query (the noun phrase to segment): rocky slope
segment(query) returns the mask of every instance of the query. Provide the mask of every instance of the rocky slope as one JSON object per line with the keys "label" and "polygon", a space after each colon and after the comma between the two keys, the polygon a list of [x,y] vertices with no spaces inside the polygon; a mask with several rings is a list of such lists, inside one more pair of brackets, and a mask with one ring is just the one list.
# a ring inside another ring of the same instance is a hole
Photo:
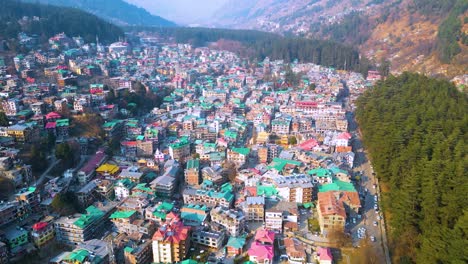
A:
{"label": "rocky slope", "polygon": [[[281,33],[287,35],[296,35],[314,38],[328,38],[347,43],[359,47],[360,51],[377,64],[384,59],[390,60],[392,72],[396,73],[408,70],[434,75],[440,75],[451,77],[466,73],[468,69],[468,46],[461,41],[463,34],[468,35],[468,13],[466,9],[468,1],[464,0],[369,0],[255,0],[231,0],[215,15],[215,20],[218,26],[226,26],[236,28],[249,28]],[[456,8],[463,10],[454,15],[461,25],[460,36],[456,33],[450,32],[456,40],[449,40],[459,46],[456,53],[450,51],[450,59],[441,59],[441,51],[446,45],[438,37],[440,26],[451,15]]]}

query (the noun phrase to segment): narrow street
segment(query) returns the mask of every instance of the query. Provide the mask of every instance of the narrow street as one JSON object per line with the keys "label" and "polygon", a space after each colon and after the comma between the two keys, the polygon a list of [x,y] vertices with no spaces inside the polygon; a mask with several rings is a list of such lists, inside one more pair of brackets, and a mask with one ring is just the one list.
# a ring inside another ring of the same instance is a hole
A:
{"label": "narrow street", "polygon": [[353,135],[352,146],[355,153],[355,164],[354,171],[355,175],[362,172],[358,190],[364,197],[362,207],[362,218],[358,220],[357,224],[351,230],[353,242],[357,242],[357,230],[362,227],[366,228],[366,236],[375,238],[375,242],[371,242],[375,247],[376,253],[381,260],[385,259],[385,263],[390,264],[391,260],[389,254],[385,223],[380,206],[380,189],[372,166],[362,145],[361,136],[358,131],[356,122],[352,113],[349,113],[348,118],[350,131]]}

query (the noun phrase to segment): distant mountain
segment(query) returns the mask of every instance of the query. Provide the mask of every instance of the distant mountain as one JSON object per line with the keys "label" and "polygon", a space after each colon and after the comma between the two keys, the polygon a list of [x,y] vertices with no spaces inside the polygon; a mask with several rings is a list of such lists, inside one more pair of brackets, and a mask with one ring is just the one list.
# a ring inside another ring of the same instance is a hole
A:
{"label": "distant mountain", "polygon": [[22,0],[25,2],[38,2],[46,4],[61,6],[74,7],[89,12],[118,25],[128,25],[151,26],[175,26],[176,24],[161,17],[150,14],[147,10],[128,3],[122,0]]}
{"label": "distant mountain", "polygon": [[432,75],[442,75],[450,77],[465,73],[468,66],[468,0],[304,0],[230,0],[214,14],[213,20],[216,26],[247,29],[254,29],[278,33],[286,35],[295,35],[313,38],[326,38],[357,46],[364,55],[378,63],[384,59],[389,59],[393,73],[407,70],[420,72]]}
{"label": "distant mountain", "polygon": [[16,38],[20,32],[32,34],[36,34],[43,40],[56,34],[63,32],[70,36],[80,36],[89,42],[94,41],[97,35],[101,41],[107,43],[115,41],[125,34],[122,29],[89,13],[73,8],[59,7],[39,4],[25,3],[13,0],[0,0],[0,39],[9,39]]}

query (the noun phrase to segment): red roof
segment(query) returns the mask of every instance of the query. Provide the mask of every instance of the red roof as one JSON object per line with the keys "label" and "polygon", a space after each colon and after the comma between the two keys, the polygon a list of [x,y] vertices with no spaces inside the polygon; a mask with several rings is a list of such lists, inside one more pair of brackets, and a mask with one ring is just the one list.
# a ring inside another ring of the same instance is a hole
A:
{"label": "red roof", "polygon": [[251,195],[249,196],[257,196],[257,187],[253,186],[249,187],[246,187],[245,190],[247,192]]}
{"label": "red roof", "polygon": [[294,104],[298,107],[317,107],[317,102],[309,101],[299,101]]}
{"label": "red roof", "polygon": [[35,223],[32,227],[34,231],[40,231],[47,227],[48,225],[48,223],[44,222],[37,222],[39,223]]}
{"label": "red roof", "polygon": [[137,141],[124,141],[120,144],[130,147],[133,147],[137,145]]}
{"label": "red roof", "polygon": [[51,112],[47,114],[46,115],[46,119],[57,119],[61,118],[61,115],[55,112]]}
{"label": "red roof", "polygon": [[318,146],[318,142],[314,139],[310,139],[300,144],[299,147],[300,148],[303,150],[312,150],[314,147]]}
{"label": "red roof", "polygon": [[347,140],[351,139],[352,135],[351,134],[347,132],[342,132],[344,133],[339,134],[337,138],[340,139],[345,139]]}

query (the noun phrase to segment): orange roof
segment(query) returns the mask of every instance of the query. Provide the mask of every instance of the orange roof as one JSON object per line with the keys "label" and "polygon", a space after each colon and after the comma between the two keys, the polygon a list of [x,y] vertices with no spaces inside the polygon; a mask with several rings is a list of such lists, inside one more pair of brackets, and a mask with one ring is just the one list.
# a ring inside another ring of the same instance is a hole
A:
{"label": "orange roof", "polygon": [[284,245],[288,256],[290,256],[294,258],[301,258],[305,259],[306,257],[305,249],[303,245],[297,240],[293,238],[285,238],[284,241]]}
{"label": "orange roof", "polygon": [[329,215],[338,215],[344,217],[342,218],[346,218],[346,214],[344,206],[342,201],[336,199],[334,192],[319,192],[318,195],[318,210],[320,210],[322,215],[324,216]]}
{"label": "orange roof", "polygon": [[340,198],[339,200],[346,204],[349,204],[357,207],[361,207],[360,203],[359,194],[356,192],[350,192],[344,191],[340,193]]}

